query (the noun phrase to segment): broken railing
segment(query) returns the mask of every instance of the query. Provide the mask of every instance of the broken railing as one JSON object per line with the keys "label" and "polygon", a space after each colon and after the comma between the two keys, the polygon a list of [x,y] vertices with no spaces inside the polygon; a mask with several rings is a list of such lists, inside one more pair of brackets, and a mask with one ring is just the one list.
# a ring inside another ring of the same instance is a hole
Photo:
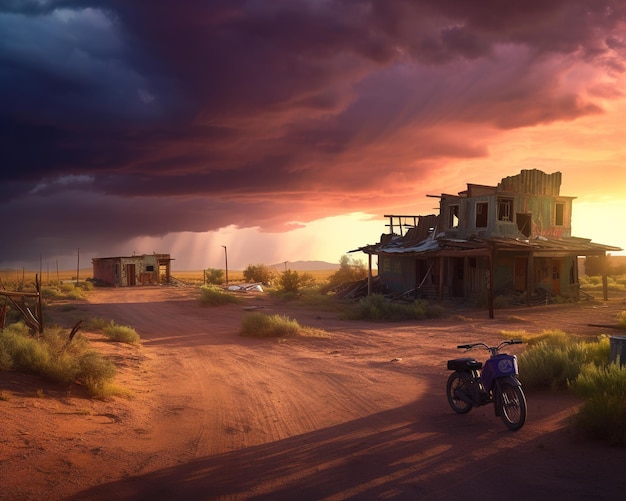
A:
{"label": "broken railing", "polygon": [[[38,275],[35,276],[35,292],[12,291],[8,291],[0,279],[0,296],[6,297],[11,305],[20,313],[24,320],[25,324],[29,327],[32,334],[37,335],[43,334],[44,328],[41,288]],[[0,306],[0,330],[4,329],[6,321],[6,315],[9,305],[5,304]],[[78,321],[73,327],[70,333],[68,341],[71,341],[78,330],[82,321]],[[31,300],[32,305],[26,301]]]}

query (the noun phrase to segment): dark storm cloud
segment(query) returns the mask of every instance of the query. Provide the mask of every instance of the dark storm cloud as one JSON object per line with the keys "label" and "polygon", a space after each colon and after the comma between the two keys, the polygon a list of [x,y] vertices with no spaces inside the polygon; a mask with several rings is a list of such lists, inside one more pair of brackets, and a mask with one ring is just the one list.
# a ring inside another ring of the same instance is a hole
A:
{"label": "dark storm cloud", "polygon": [[[602,111],[601,106],[561,83],[560,75],[582,61],[613,74],[624,70],[626,2],[569,0],[484,1],[448,0],[274,0],[100,1],[0,0],[0,156],[3,212],[13,211],[8,230],[21,245],[3,245],[3,260],[18,258],[27,241],[72,231],[87,239],[92,227],[79,218],[124,218],[130,230],[120,233],[119,224],[104,224],[92,241],[180,231],[205,231],[231,224],[274,228],[291,219],[282,202],[302,207],[311,218],[341,213],[344,208],[333,194],[346,192],[357,198],[386,182],[388,187],[427,177],[434,159],[486,156],[486,145],[457,133],[474,125],[506,129],[567,120]],[[610,90],[596,85],[588,96],[610,96]],[[161,221],[159,225],[146,224],[144,219]]]}

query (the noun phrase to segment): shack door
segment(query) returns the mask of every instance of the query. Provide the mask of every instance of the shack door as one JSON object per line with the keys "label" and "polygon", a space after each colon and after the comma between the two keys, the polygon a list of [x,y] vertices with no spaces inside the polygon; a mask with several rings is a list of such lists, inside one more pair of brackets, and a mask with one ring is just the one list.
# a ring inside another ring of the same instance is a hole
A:
{"label": "shack door", "polygon": [[135,264],[127,264],[126,267],[127,285],[130,286],[134,286],[136,285]]}

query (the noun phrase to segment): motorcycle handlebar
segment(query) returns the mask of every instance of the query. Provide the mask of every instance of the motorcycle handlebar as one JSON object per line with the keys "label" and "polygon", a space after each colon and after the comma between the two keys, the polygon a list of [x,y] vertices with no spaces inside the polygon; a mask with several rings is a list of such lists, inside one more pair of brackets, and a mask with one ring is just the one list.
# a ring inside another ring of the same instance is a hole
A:
{"label": "motorcycle handlebar", "polygon": [[[458,349],[464,349],[468,350],[478,346],[481,346],[488,350],[490,350],[493,348],[484,343],[480,342],[478,343],[466,344],[457,346]],[[524,342],[520,339],[510,339],[512,340],[507,340],[500,343],[496,348],[506,345],[513,344],[521,344]]]}

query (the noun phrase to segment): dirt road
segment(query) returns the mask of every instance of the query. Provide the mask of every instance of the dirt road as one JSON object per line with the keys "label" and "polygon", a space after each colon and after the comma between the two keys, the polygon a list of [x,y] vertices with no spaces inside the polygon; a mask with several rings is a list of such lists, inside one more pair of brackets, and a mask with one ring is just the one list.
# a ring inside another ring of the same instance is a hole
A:
{"label": "dirt road", "polygon": [[[571,332],[603,332],[587,324],[614,324],[616,312],[626,308],[624,302],[614,301],[496,311],[496,319],[489,320],[485,311],[468,310],[451,319],[389,324],[341,321],[334,314],[290,309],[288,305],[275,305],[265,295],[247,295],[245,304],[203,308],[197,300],[197,288],[140,287],[123,289],[100,289],[89,294],[89,302],[76,304],[78,316],[107,318],[134,327],[143,339],[140,348],[113,343],[87,332],[95,348],[113,359],[119,369],[118,380],[131,394],[104,402],[88,400],[80,387],[60,388],[20,374],[0,373],[2,436],[0,440],[0,500],[218,499],[231,500],[265,499],[328,500],[365,499],[435,500],[469,496],[485,499],[614,499],[626,493],[626,450],[583,440],[570,432],[567,423],[579,402],[568,394],[528,393],[529,418],[522,431],[509,432],[488,406],[461,416],[453,413],[445,400],[446,360],[460,355],[454,347],[461,342],[501,340],[501,330],[536,332],[556,327]],[[303,324],[327,330],[329,338],[247,339],[238,335],[242,316],[253,307],[265,312],[286,314]]]}

